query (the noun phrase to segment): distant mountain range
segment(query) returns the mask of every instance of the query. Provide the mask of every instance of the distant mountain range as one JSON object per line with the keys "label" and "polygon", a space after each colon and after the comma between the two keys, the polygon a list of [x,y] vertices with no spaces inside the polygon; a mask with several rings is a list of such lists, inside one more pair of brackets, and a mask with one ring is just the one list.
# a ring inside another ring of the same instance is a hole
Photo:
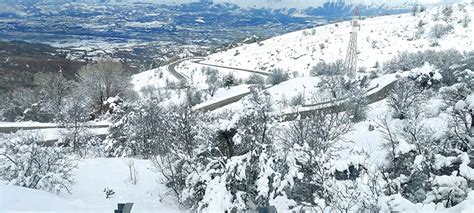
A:
{"label": "distant mountain range", "polygon": [[333,3],[341,2],[346,4],[369,5],[382,5],[397,6],[417,3],[426,4],[452,3],[454,2],[467,1],[469,0],[393,0],[389,1],[373,0],[0,0],[0,3],[28,3],[32,4],[37,3],[135,3],[139,2],[143,3],[164,4],[171,5],[192,3],[193,2],[203,2],[226,3],[231,3],[243,7],[271,8],[275,9],[288,8],[293,8],[304,9],[312,7],[318,7],[328,2]]}
{"label": "distant mountain range", "polygon": [[[205,1],[174,4],[164,4],[170,0],[158,1],[152,3],[99,0],[66,0],[62,1],[42,0],[0,0],[0,28],[0,40],[8,42],[0,44],[0,61],[9,61],[0,65],[0,75],[9,76],[13,85],[29,85],[34,71],[30,69],[57,71],[60,65],[67,73],[76,73],[78,65],[102,57],[116,58],[127,62],[135,72],[159,66],[178,58],[193,56],[203,56],[245,43],[254,42],[290,32],[314,27],[328,23],[352,18],[353,11],[355,6],[342,1],[328,2],[316,7],[311,7],[306,9],[245,7],[234,3]],[[401,8],[377,5],[364,5],[359,7],[363,15],[370,16],[401,13],[408,11],[409,7]],[[40,55],[47,55],[51,57],[50,64],[37,63]],[[11,41],[47,44],[54,46],[46,48],[41,45],[30,45]],[[22,48],[19,53],[13,50],[21,44]],[[39,67],[29,66],[34,64]]]}

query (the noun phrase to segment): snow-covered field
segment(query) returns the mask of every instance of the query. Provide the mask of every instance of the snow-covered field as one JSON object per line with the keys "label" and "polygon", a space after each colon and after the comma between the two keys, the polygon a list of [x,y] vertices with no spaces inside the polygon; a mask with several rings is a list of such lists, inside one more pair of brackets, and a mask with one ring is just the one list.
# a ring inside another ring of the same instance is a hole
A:
{"label": "snow-covered field", "polygon": [[[116,209],[118,203],[133,202],[132,212],[179,212],[181,211],[173,201],[173,196],[166,196],[167,189],[164,185],[160,184],[160,175],[154,171],[154,166],[149,160],[141,160],[121,158],[99,158],[93,159],[81,160],[75,173],[76,184],[71,188],[71,194],[65,193],[58,195],[42,191],[30,189],[14,186],[0,185],[0,212],[4,213],[13,212],[111,212]],[[130,182],[128,164],[130,160],[133,160],[138,172],[138,181],[135,186]],[[112,189],[115,193],[111,198],[107,199],[104,192],[104,188]]]}
{"label": "snow-covered field", "polygon": [[133,76],[131,82],[134,86],[134,90],[138,92],[139,91],[143,88],[147,86],[150,86],[160,88],[166,87],[168,81],[169,82],[177,82],[178,80],[172,75],[168,72],[167,67],[168,66],[164,66],[158,68],[139,73]]}
{"label": "snow-covered field", "polygon": [[[23,129],[23,131],[40,134],[44,140],[49,141],[58,140],[63,133],[65,129],[60,127],[62,125],[55,123],[43,123],[37,122],[27,121],[25,122],[0,122],[0,133],[7,133],[14,132],[19,129]],[[92,135],[106,135],[108,132],[108,126],[111,123],[106,120],[100,121],[95,121],[87,123],[93,127],[87,129]]]}

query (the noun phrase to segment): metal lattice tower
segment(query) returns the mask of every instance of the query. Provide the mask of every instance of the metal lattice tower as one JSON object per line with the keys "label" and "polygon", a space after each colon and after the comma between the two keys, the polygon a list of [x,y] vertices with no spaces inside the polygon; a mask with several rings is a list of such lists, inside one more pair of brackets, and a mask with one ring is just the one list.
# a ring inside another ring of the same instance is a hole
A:
{"label": "metal lattice tower", "polygon": [[360,15],[359,8],[357,7],[354,14],[353,18],[351,22],[352,29],[350,33],[350,39],[348,49],[346,54],[345,63],[344,62],[345,69],[349,76],[349,77],[354,78],[356,77],[357,65],[357,32],[360,31],[360,23],[359,25]]}

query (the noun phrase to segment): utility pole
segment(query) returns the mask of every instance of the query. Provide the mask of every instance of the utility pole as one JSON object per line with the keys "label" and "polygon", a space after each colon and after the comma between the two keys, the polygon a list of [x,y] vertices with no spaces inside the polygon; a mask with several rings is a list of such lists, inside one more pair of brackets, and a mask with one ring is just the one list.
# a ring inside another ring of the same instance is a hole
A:
{"label": "utility pole", "polygon": [[352,28],[350,34],[350,39],[344,65],[346,70],[345,70],[351,78],[356,78],[357,64],[357,32],[360,31],[360,23],[359,25],[360,17],[360,12],[358,6],[355,10],[353,18],[350,23],[351,23]]}

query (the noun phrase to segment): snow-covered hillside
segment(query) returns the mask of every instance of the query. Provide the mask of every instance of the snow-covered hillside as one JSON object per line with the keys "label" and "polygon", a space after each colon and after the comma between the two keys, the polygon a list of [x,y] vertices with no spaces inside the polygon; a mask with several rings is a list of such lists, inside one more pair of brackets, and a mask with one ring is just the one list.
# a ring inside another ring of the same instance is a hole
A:
{"label": "snow-covered hillside", "polygon": [[[169,65],[134,75],[131,82],[140,96],[113,102],[107,138],[101,143],[81,145],[91,139],[79,139],[82,143],[59,144],[58,150],[70,146],[79,151],[63,149],[61,165],[70,166],[66,161],[70,155],[80,157],[77,167],[65,172],[50,172],[48,167],[38,163],[48,182],[49,174],[63,173],[74,178],[76,182],[68,188],[71,193],[52,194],[42,191],[23,188],[31,177],[8,154],[26,166],[47,156],[53,147],[41,146],[42,142],[27,134],[13,134],[4,141],[0,136],[0,160],[10,158],[0,165],[0,186],[0,212],[17,211],[39,211],[62,212],[68,211],[109,212],[120,202],[134,202],[133,212],[247,212],[273,205],[280,212],[305,211],[316,212],[471,212],[474,207],[474,157],[472,149],[474,108],[474,33],[473,24],[474,4],[453,6],[451,12],[444,7],[434,8],[420,13],[362,19],[359,34],[359,67],[367,67],[367,78],[349,79],[345,72],[333,67],[311,76],[309,71],[319,62],[332,62],[345,57],[350,32],[349,21],[296,32],[211,55],[201,62],[200,58],[183,59]],[[407,69],[386,69],[382,65],[403,51],[414,52],[428,49],[444,51],[451,49],[472,52],[460,54],[422,53],[423,57],[407,57],[391,64],[406,64]],[[82,155],[81,150],[86,151],[90,148],[97,148],[98,155]],[[54,129],[39,132],[57,136]],[[51,191],[52,187],[41,185],[38,189]],[[275,68],[289,69],[288,73],[280,70],[269,73]],[[446,34],[432,31],[440,26]],[[107,199],[108,189],[115,192]],[[430,65],[429,60],[443,62]]]}
{"label": "snow-covered hillside", "polygon": [[[474,46],[474,30],[472,26],[464,27],[464,21],[474,19],[474,4],[464,7],[454,4],[452,16],[445,18],[442,12],[443,7],[436,7],[415,15],[407,14],[369,18],[360,21],[361,27],[358,33],[358,63],[361,67],[372,68],[377,62],[381,64],[403,51],[414,52],[426,49],[440,50],[453,48],[461,51],[472,50]],[[270,71],[274,68],[281,68],[300,72],[304,75],[308,75],[310,68],[320,61],[330,62],[345,58],[351,29],[350,22],[342,22],[287,34],[269,39],[262,42],[250,44],[211,55],[207,58],[207,63],[257,70]],[[451,25],[454,29],[448,34],[438,39],[433,38],[431,30],[436,24]]]}
{"label": "snow-covered hillside", "polygon": [[[19,211],[30,212],[40,211],[45,212],[109,212],[117,208],[117,203],[134,202],[133,212],[154,212],[155,210],[165,212],[178,212],[180,211],[169,197],[164,197],[167,191],[164,185],[160,184],[159,176],[151,162],[147,160],[140,160],[121,158],[111,158],[107,159],[99,158],[93,159],[81,160],[75,173],[75,183],[71,190],[71,194],[64,193],[59,196],[51,193],[42,191],[13,186],[8,186],[0,184],[0,212],[17,212]],[[136,185],[132,184],[129,179],[129,171],[128,166],[130,161],[134,161],[134,168],[136,168],[138,180]],[[110,198],[106,199],[104,188],[112,189],[115,193]]]}

